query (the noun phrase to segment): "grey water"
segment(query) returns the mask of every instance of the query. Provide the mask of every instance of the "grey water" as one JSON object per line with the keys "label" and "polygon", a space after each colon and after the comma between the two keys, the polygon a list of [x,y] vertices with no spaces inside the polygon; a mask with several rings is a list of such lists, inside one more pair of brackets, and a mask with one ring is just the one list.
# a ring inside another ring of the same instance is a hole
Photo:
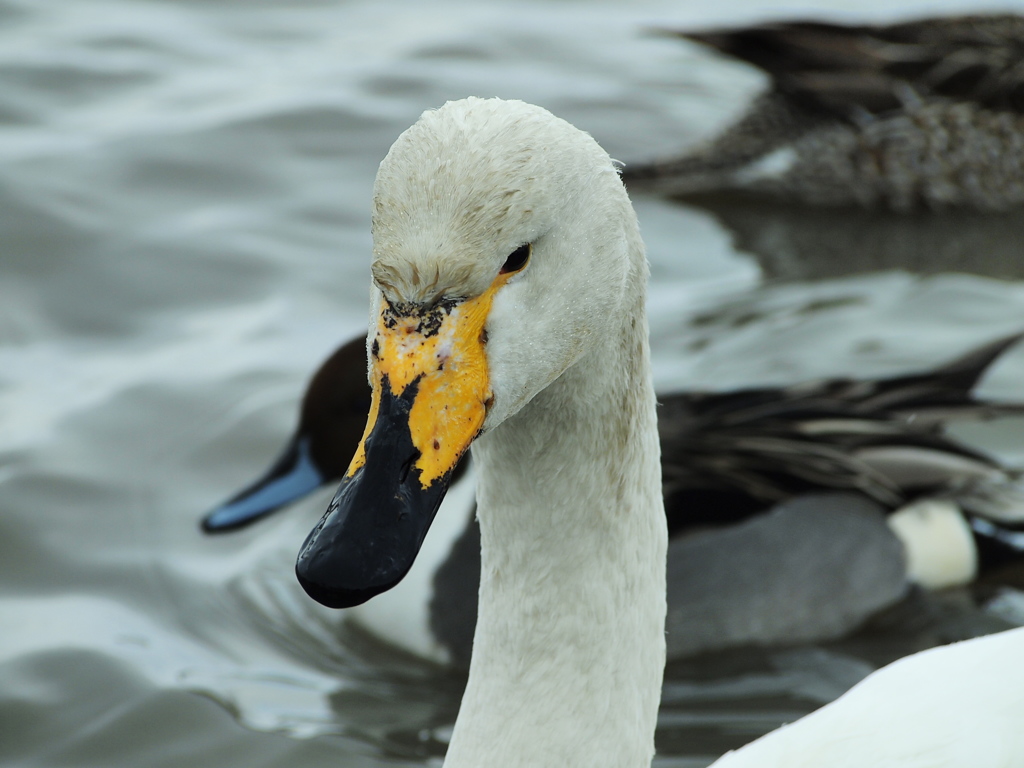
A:
{"label": "grey water", "polygon": [[[293,555],[330,491],[237,536],[203,538],[197,517],[260,472],[288,435],[306,377],[336,345],[365,329],[369,246],[369,196],[376,166],[395,137],[425,109],[468,95],[518,97],[544,106],[589,132],[623,162],[665,154],[711,134],[764,84],[756,72],[648,31],[654,27],[744,23],[793,15],[876,21],[977,8],[972,2],[722,2],[590,0],[393,1],[0,0],[0,766],[366,766],[439,764],[460,698],[461,677],[404,655],[304,598],[291,576]],[[1024,272],[1017,218],[945,216],[897,220],[878,215],[703,209],[635,195],[652,265],[651,312],[657,383],[662,390],[788,383],[805,377],[899,373],[939,364],[977,343],[1024,328]],[[790,649],[738,651],[669,666],[655,764],[692,768],[832,699],[879,664],[927,645],[985,630],[999,618],[961,593],[942,598],[951,620],[922,633],[912,616],[883,617],[874,629],[844,642]],[[1024,421],[1008,420],[961,429],[962,437],[1024,465]],[[1009,352],[981,386],[985,397],[1024,399],[1024,349]]]}

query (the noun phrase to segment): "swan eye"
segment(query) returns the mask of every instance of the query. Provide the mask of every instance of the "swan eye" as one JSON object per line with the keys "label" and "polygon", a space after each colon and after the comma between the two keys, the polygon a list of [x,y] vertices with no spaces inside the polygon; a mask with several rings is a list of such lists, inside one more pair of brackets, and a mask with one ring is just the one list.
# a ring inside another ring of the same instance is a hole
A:
{"label": "swan eye", "polygon": [[499,272],[505,274],[516,272],[522,269],[528,263],[532,250],[532,245],[527,243],[514,250],[509,256]]}

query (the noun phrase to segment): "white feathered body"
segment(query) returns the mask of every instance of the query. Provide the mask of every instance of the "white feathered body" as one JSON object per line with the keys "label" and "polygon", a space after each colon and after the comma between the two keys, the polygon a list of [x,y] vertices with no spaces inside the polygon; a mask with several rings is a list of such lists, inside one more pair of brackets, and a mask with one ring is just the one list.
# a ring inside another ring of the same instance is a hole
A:
{"label": "white feathered body", "polygon": [[1019,768],[1024,765],[1024,628],[935,648],[901,659],[876,672],[835,701],[796,722],[783,727],[716,761],[712,768]]}

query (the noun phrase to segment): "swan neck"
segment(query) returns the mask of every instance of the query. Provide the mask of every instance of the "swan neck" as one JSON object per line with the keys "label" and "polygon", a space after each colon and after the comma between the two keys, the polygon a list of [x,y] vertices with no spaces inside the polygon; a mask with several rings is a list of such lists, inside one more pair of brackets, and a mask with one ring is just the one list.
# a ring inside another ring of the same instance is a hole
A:
{"label": "swan neck", "polygon": [[642,292],[636,302],[628,309],[621,333],[592,350],[510,419],[480,439],[474,447],[482,544],[480,606],[468,683],[445,766],[650,766],[664,661],[666,527],[661,493],[659,445]]}

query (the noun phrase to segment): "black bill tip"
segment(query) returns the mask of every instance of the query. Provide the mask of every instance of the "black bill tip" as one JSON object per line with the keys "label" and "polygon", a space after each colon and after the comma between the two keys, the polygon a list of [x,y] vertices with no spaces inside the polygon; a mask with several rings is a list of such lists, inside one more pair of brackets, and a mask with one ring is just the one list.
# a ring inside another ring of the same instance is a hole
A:
{"label": "black bill tip", "polygon": [[418,388],[414,381],[397,397],[392,392],[385,376],[377,419],[364,443],[365,463],[350,476],[344,479],[325,515],[303,544],[296,562],[296,577],[309,596],[327,607],[342,608],[358,605],[398,584],[411,567],[450,482],[451,471],[423,488],[419,469],[414,466],[419,454],[410,437],[409,412]]}

